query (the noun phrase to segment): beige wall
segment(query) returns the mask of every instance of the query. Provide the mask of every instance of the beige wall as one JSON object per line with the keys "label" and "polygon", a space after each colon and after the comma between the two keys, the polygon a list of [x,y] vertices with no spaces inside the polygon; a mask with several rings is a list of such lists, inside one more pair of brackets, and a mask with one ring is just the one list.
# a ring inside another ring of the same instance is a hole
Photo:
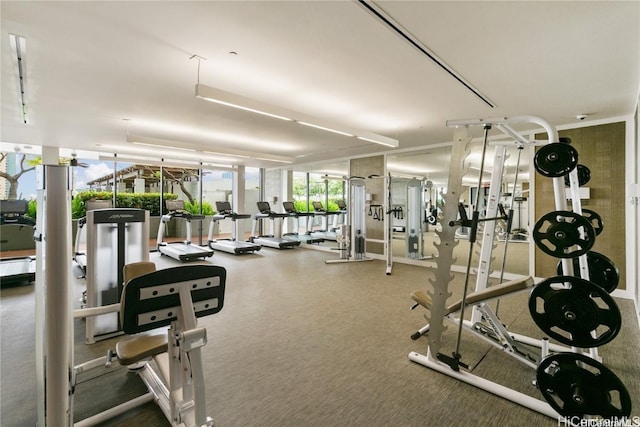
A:
{"label": "beige wall", "polygon": [[[559,136],[571,138],[573,146],[578,150],[579,163],[588,167],[591,172],[591,180],[584,186],[590,188],[590,198],[582,201],[582,207],[596,212],[602,217],[604,228],[602,234],[597,237],[593,250],[610,258],[620,271],[620,282],[617,289],[625,289],[625,189],[625,122],[608,124],[561,131]],[[535,176],[535,219],[555,209],[554,205],[552,179],[536,173],[532,166],[532,172]],[[535,276],[548,277],[556,275],[556,266],[559,261],[536,248]],[[539,138],[546,138],[545,134]]]}

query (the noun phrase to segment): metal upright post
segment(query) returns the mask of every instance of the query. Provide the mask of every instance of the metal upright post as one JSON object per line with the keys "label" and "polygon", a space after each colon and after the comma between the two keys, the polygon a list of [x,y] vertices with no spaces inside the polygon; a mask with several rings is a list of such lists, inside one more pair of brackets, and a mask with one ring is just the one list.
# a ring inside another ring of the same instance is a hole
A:
{"label": "metal upright post", "polygon": [[36,354],[38,426],[68,426],[72,424],[71,386],[73,367],[73,335],[72,298],[70,289],[71,267],[71,202],[70,198],[68,168],[63,166],[52,165],[41,167],[38,172],[38,223],[35,234],[38,247],[36,291],[37,306],[36,319]]}

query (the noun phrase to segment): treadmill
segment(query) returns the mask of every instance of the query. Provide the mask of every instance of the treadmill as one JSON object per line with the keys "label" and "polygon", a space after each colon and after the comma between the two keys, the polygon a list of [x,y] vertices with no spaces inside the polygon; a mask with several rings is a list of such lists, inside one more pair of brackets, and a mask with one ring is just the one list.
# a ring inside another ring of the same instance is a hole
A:
{"label": "treadmill", "polygon": [[347,224],[347,214],[348,212],[346,202],[343,200],[335,200],[339,210],[335,212],[332,230],[338,230],[340,225],[338,222],[341,216],[342,218],[342,224]]}
{"label": "treadmill", "polygon": [[[180,261],[184,262],[211,257],[214,252],[212,249],[202,247],[191,243],[191,220],[203,220],[205,215],[194,215],[184,210],[184,200],[166,200],[165,205],[169,212],[168,214],[162,216],[157,235],[157,249],[160,254],[169,256]],[[163,242],[166,224],[174,219],[186,221],[186,240],[182,242],[169,243]]]}
{"label": "treadmill", "polygon": [[[261,201],[257,202],[259,213],[254,215],[251,236],[253,242],[260,245],[277,249],[291,249],[300,245],[300,241],[288,240],[274,235],[275,223],[275,219],[283,219],[292,216],[288,213],[277,213],[271,210],[269,202]],[[258,235],[256,232],[258,222],[263,219],[270,219],[270,234],[266,235]]]}
{"label": "treadmill", "polygon": [[326,240],[330,240],[337,241],[337,232],[329,230],[329,221],[328,217],[330,216],[339,214],[341,212],[337,212],[329,211],[325,210],[321,202],[315,201],[312,204],[314,208],[314,216],[322,216],[322,229],[317,231],[312,231],[311,235],[318,238],[322,238]]}
{"label": "treadmill", "polygon": [[[17,257],[4,258],[0,260],[0,281],[2,285],[15,285],[21,283],[32,283],[35,281],[36,263],[36,256],[23,256]],[[0,200],[0,225],[9,225],[23,227],[35,227],[35,221],[25,215],[28,211],[28,201],[24,200]]]}
{"label": "treadmill", "polygon": [[286,233],[283,235],[283,239],[287,240],[298,241],[302,243],[313,244],[323,243],[325,239],[321,237],[315,237],[310,234],[310,222],[314,216],[314,212],[301,212],[297,210],[293,202],[289,201],[285,201],[283,204],[284,211],[291,217],[296,219],[301,218],[307,218],[305,230],[306,234],[299,234],[298,232]]}
{"label": "treadmill", "polygon": [[[261,249],[261,245],[250,242],[240,241],[237,240],[238,232],[238,220],[251,218],[251,214],[241,214],[233,212],[230,203],[226,201],[217,201],[216,206],[217,214],[213,216],[210,224],[208,236],[208,246],[212,249],[221,251],[237,255],[256,252]],[[231,239],[213,239],[213,233],[216,221],[221,221],[230,218],[232,222],[231,235]]]}

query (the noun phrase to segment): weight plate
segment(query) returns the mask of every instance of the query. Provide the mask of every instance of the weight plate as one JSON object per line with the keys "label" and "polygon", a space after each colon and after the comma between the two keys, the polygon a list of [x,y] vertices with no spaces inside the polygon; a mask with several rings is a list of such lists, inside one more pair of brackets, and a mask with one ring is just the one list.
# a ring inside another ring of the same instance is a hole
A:
{"label": "weight plate", "polygon": [[531,293],[529,300],[529,311],[535,323],[549,336],[564,344],[582,348],[593,348],[604,345],[614,339],[620,330],[622,321],[620,312],[618,307],[610,295],[602,288],[591,282],[578,277],[570,276],[554,276],[538,284]]}
{"label": "weight plate", "polygon": [[609,369],[599,362],[585,355],[576,353],[557,353],[543,359],[537,369],[536,376],[536,384],[546,401],[561,415],[567,417],[578,417],[582,419],[586,416],[599,416],[606,420],[619,419],[630,416],[631,410],[631,399],[628,391],[619,378]]}
{"label": "weight plate", "polygon": [[[577,170],[579,186],[581,187],[585,185],[590,181],[591,175],[590,169],[587,166],[580,164],[577,165]],[[570,179],[568,173],[564,178],[565,185],[570,187]]]}
{"label": "weight plate", "polygon": [[600,235],[603,230],[603,223],[602,219],[599,214],[591,210],[587,209],[582,209],[582,216],[586,218],[590,222],[594,229],[596,236]]}
{"label": "weight plate", "polygon": [[580,256],[590,250],[595,242],[595,230],[589,221],[579,214],[569,211],[552,211],[540,218],[534,226],[532,234],[536,245],[544,252],[554,257],[561,258],[571,258]]}
{"label": "weight plate", "polygon": [[[619,270],[611,260],[605,256],[595,251],[590,251],[586,253],[589,272],[589,280],[602,288],[609,293],[613,292],[617,287],[620,277]],[[579,263],[579,258],[574,258],[573,263],[574,275],[579,276],[578,272],[580,268]],[[561,261],[557,266],[557,271],[558,275],[564,275]]]}
{"label": "weight plate", "polygon": [[548,177],[560,177],[565,175],[572,171],[578,164],[578,152],[573,146],[563,143],[553,143],[542,146],[537,152],[534,157],[534,165],[537,171],[542,175]]}

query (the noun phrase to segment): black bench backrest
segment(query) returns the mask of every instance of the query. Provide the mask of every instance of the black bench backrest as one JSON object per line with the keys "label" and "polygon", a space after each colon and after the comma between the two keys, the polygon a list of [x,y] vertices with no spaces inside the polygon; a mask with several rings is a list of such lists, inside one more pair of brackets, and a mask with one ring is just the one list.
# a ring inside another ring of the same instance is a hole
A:
{"label": "black bench backrest", "polygon": [[172,321],[176,320],[181,305],[179,292],[181,287],[187,287],[190,291],[196,317],[201,317],[217,313],[222,309],[224,301],[226,274],[226,269],[220,266],[206,265],[189,265],[160,270],[131,279],[124,287],[122,298],[121,314],[123,331],[128,334],[134,334],[170,325]]}

